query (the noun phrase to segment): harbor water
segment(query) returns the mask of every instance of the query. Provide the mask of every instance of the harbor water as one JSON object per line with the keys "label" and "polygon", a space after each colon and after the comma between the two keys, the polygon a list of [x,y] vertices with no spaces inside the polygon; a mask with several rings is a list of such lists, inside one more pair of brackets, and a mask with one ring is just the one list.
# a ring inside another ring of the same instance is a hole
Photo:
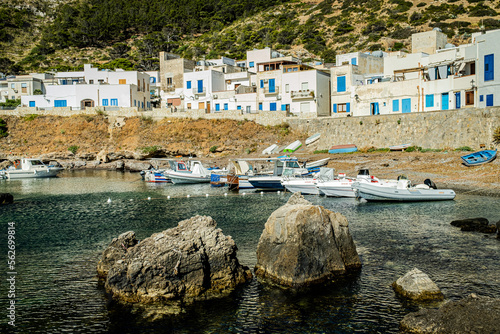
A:
{"label": "harbor water", "polygon": [[[226,298],[200,302],[184,307],[178,315],[167,315],[160,319],[150,319],[137,307],[116,303],[108,296],[96,276],[96,265],[103,251],[113,238],[126,231],[135,231],[138,238],[143,239],[154,233],[176,226],[178,222],[196,215],[211,215],[225,234],[232,236],[238,247],[238,260],[252,269],[256,262],[256,248],[267,218],[290,198],[290,193],[243,191],[233,193],[223,187],[215,189],[208,184],[191,185],[154,184],[143,182],[138,174],[104,171],[64,171],[58,178],[9,181],[0,181],[0,191],[14,194],[15,204],[0,206],[0,250],[2,254],[0,306],[0,333],[334,333],[397,333],[401,318],[423,306],[398,298],[391,286],[392,282],[413,268],[421,269],[440,287],[447,300],[458,300],[472,293],[500,298],[500,241],[492,235],[461,231],[449,224],[452,220],[483,216],[493,222],[500,221],[500,198],[458,194],[454,201],[410,203],[370,203],[348,198],[328,198],[317,196],[304,196],[311,202],[346,216],[363,266],[358,274],[326,285],[302,290],[283,289],[263,284],[255,279]],[[7,292],[10,288],[7,263],[8,226],[15,226],[15,298],[9,298]],[[11,300],[15,300],[15,327],[9,326],[8,309]],[[435,308],[439,304],[424,305]]]}

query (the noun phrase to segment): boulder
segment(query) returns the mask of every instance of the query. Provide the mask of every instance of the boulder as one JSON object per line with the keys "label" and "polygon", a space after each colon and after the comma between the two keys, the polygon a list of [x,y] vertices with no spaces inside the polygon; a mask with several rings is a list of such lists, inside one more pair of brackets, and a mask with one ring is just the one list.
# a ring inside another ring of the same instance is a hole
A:
{"label": "boulder", "polygon": [[497,231],[497,238],[500,239],[500,220],[496,223]]}
{"label": "boulder", "polygon": [[236,255],[237,248],[232,238],[223,234],[211,217],[205,216],[197,216],[180,222],[178,226],[153,235],[136,244],[134,232],[128,232],[115,239],[105,251],[101,260],[98,265],[98,272],[101,277],[106,277],[105,288],[116,298],[123,301],[145,303],[164,301],[174,301],[189,302],[200,299],[206,299],[220,297],[226,295],[239,285],[251,279],[252,275],[249,269],[240,265]]}
{"label": "boulder", "polygon": [[140,161],[130,160],[126,160],[125,163],[124,169],[128,170],[132,172],[138,172],[144,170],[150,169],[151,167],[151,163],[149,162]]}
{"label": "boulder", "polygon": [[0,193],[0,205],[5,204],[12,204],[14,200],[14,198],[12,194],[8,193]]}
{"label": "boulder", "polygon": [[413,333],[437,333],[441,334],[472,333],[499,333],[498,320],[498,316],[500,313],[500,298],[493,298],[478,296],[472,293],[471,295],[459,301],[451,301],[445,304],[438,309],[423,309],[405,316],[400,323],[400,330],[404,332]]}
{"label": "boulder", "polygon": [[361,268],[361,263],[349,230],[347,219],[342,215],[312,204],[306,200],[298,193],[294,193],[286,204],[273,212],[267,221],[257,247],[257,263],[255,267],[255,274],[262,278],[269,279],[275,283],[285,286],[298,287],[327,281]]}
{"label": "boulder", "polygon": [[437,285],[430,279],[428,275],[416,268],[414,268],[392,284],[395,291],[400,295],[406,298],[419,301],[441,300],[445,298]]}
{"label": "boulder", "polygon": [[461,231],[475,231],[483,233],[494,233],[497,231],[497,227],[492,224],[490,226],[488,219],[484,218],[470,218],[468,219],[464,219],[452,221],[451,225],[461,228]]}

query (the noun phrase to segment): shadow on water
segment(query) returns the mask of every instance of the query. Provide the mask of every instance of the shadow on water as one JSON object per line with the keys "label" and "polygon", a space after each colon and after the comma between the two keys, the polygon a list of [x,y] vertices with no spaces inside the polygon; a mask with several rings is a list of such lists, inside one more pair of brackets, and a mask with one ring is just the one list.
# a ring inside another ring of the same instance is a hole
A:
{"label": "shadow on water", "polygon": [[[238,247],[238,258],[242,264],[253,268],[256,262],[256,248],[265,223],[271,213],[286,202],[290,194],[247,192],[245,196],[207,185],[153,185],[138,181],[139,174],[105,172],[72,172],[55,179],[14,182],[0,181],[3,191],[14,194],[16,204],[0,207],[0,245],[7,243],[6,222],[16,222],[16,294],[16,332],[39,332],[134,333],[139,332],[162,333],[350,333],[358,332],[396,333],[402,316],[417,309],[418,305],[404,302],[397,297],[391,287],[393,281],[415,267],[427,273],[441,289],[447,299],[460,299],[471,293],[500,298],[500,285],[498,257],[500,241],[477,233],[465,233],[450,225],[451,220],[483,216],[494,222],[500,220],[500,198],[460,195],[454,201],[418,203],[364,203],[353,200],[306,196],[312,203],[346,215],[363,267],[355,277],[324,286],[297,291],[282,289],[262,284],[256,279],[235,291],[230,297],[186,306],[181,314],[150,322],[143,320],[142,314],[132,307],[110,302],[96,278],[96,263],[112,238],[132,229],[140,240],[154,233],[176,226],[179,221],[197,215],[211,215],[224,233],[232,236]],[[8,332],[7,318],[0,318],[0,332]],[[1,275],[0,287],[4,292],[7,287],[4,271]],[[0,294],[0,306],[8,303],[7,296]]]}

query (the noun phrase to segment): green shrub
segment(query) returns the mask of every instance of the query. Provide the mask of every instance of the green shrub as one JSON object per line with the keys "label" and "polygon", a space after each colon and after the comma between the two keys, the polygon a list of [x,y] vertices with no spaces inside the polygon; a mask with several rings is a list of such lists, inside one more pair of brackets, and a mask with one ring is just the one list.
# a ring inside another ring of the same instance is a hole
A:
{"label": "green shrub", "polygon": [[210,147],[209,151],[212,153],[215,153],[218,147],[214,145],[215,146]]}
{"label": "green shrub", "polygon": [[312,153],[315,154],[321,154],[328,153],[328,150],[316,150]]}
{"label": "green shrub", "polygon": [[406,147],[405,152],[409,152],[422,151],[422,147],[416,146],[411,146],[407,148]]}
{"label": "green shrub", "polygon": [[40,115],[36,114],[29,114],[31,115],[24,116],[23,119],[24,121],[29,122],[27,121],[32,121]]}
{"label": "green shrub", "polygon": [[472,148],[471,148],[467,146],[463,146],[463,147],[456,148],[455,151],[473,151]]}
{"label": "green shrub", "polygon": [[6,122],[2,119],[0,117],[0,138],[9,136],[8,135],[8,130]]}
{"label": "green shrub", "polygon": [[148,116],[142,115],[140,118],[143,123],[148,124],[152,124],[154,122],[152,116]]}
{"label": "green shrub", "polygon": [[154,145],[156,146],[149,146],[141,148],[142,153],[151,155],[156,153],[162,148],[159,146]]}
{"label": "green shrub", "polygon": [[68,150],[69,151],[74,154],[76,154],[77,150],[78,152],[79,146],[75,145],[73,145],[69,147]]}
{"label": "green shrub", "polygon": [[498,127],[494,130],[493,136],[493,140],[495,144],[500,144],[500,126]]}

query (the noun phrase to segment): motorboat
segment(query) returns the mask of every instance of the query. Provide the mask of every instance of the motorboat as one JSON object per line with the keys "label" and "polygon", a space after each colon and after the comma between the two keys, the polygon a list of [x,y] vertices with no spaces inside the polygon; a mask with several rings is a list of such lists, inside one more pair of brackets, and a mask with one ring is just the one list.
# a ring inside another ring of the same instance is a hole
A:
{"label": "motorboat", "polygon": [[306,139],[305,142],[306,145],[309,145],[315,142],[320,139],[321,134],[320,133],[316,133]]}
{"label": "motorboat", "polygon": [[294,193],[299,192],[302,194],[319,195],[320,192],[317,186],[318,182],[325,182],[334,178],[334,169],[332,168],[321,167],[319,173],[317,173],[312,177],[289,177],[287,176],[283,177],[281,182],[284,188],[289,191]]}
{"label": "motorboat", "polygon": [[328,151],[328,153],[332,154],[343,153],[348,153],[357,151],[357,149],[356,145],[352,144],[346,144],[342,145],[335,145],[331,147]]}
{"label": "motorboat", "polygon": [[356,178],[349,177],[344,173],[338,173],[338,176],[334,179],[325,181],[321,181],[317,183],[317,187],[320,193],[328,197],[349,197],[353,198],[356,197],[355,191],[352,187],[355,181],[362,182],[375,183],[379,182],[378,178],[371,176],[368,169],[360,169]]}
{"label": "motorboat", "polygon": [[464,165],[469,166],[474,166],[479,165],[493,161],[496,158],[497,154],[497,150],[483,150],[471,154],[465,155],[461,157],[462,160]]}
{"label": "motorboat", "polygon": [[283,176],[300,176],[310,173],[307,169],[300,166],[296,157],[281,157],[272,159],[274,162],[274,167],[271,175],[258,175],[248,178],[248,182],[250,182],[254,188],[271,190],[275,189],[279,190],[284,188],[281,182]]}
{"label": "motorboat", "polygon": [[189,160],[189,165],[185,162],[181,160],[169,160],[170,168],[164,172],[165,176],[172,180],[172,183],[177,184],[205,183],[209,183],[211,176],[211,172],[206,169],[200,161],[194,160]]}
{"label": "motorboat", "polygon": [[424,184],[412,185],[410,180],[404,178],[400,178],[395,182],[380,182],[372,183],[356,181],[351,187],[356,190],[356,197],[363,198],[369,201],[404,201],[402,202],[421,201],[453,200],[457,194],[451,189],[438,189],[430,179],[425,179]]}
{"label": "motorboat", "polygon": [[163,170],[152,169],[150,170],[141,171],[141,177],[142,175],[144,181],[148,182],[159,183],[172,183],[172,180],[166,176],[165,176],[164,172],[166,172]]}
{"label": "motorboat", "polygon": [[59,165],[46,165],[43,161],[39,159],[26,158],[22,158],[15,161],[14,165],[0,172],[3,177],[7,179],[15,179],[38,178],[43,178],[54,177],[64,169]]}

